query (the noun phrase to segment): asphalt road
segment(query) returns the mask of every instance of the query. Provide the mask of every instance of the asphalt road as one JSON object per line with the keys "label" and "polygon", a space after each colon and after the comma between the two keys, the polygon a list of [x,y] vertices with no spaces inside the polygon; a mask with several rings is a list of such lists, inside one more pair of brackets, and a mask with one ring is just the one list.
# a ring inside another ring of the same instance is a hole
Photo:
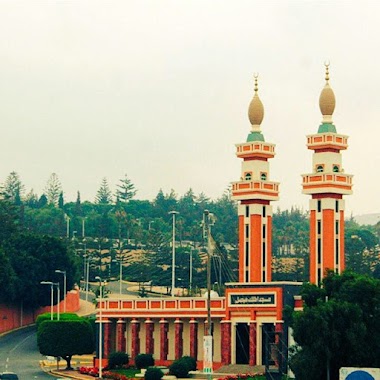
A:
{"label": "asphalt road", "polygon": [[43,371],[39,366],[39,361],[44,358],[38,351],[36,340],[36,326],[32,326],[1,336],[0,339],[0,372],[9,371],[17,373],[20,380],[45,379],[54,380],[52,376],[45,373]]}

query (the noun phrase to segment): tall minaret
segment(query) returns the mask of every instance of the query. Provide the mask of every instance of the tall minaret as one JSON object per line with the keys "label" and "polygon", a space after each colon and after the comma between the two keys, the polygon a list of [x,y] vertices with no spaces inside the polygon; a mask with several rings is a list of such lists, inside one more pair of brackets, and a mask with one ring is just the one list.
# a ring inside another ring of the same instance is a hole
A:
{"label": "tall minaret", "polygon": [[275,157],[275,144],[266,143],[260,127],[264,116],[264,107],[258,95],[257,74],[255,80],[254,96],[249,106],[248,114],[252,127],[245,143],[236,144],[236,156],[243,159],[240,181],[232,183],[232,198],[239,201],[238,211],[239,225],[239,282],[271,282],[272,209],[270,202],[278,199],[278,183],[270,181],[269,163],[267,159]]}
{"label": "tall minaret", "polygon": [[335,126],[332,121],[332,117],[335,107],[335,95],[329,84],[329,64],[326,62],[326,83],[320,95],[319,104],[323,118],[317,134],[307,136],[307,148],[313,150],[312,173],[303,175],[303,194],[311,194],[310,207],[310,282],[319,285],[327,269],[333,270],[337,273],[341,273],[345,268],[344,249],[344,204],[343,195],[352,194],[352,175],[345,174],[342,165],[342,155],[339,151],[347,149],[348,136],[337,134]]}

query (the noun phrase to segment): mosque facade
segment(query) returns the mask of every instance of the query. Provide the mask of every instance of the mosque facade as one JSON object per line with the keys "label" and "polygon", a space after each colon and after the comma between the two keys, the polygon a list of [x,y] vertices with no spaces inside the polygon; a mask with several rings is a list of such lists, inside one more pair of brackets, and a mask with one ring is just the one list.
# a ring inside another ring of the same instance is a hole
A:
{"label": "mosque facade", "polygon": [[[225,284],[225,295],[211,298],[198,297],[120,298],[116,295],[102,300],[98,305],[97,319],[103,327],[103,338],[102,355],[105,359],[114,351],[127,352],[132,359],[139,353],[153,354],[157,365],[165,365],[186,355],[193,357],[199,362],[198,368],[202,368],[204,353],[204,338],[212,330],[212,361],[214,370],[223,365],[234,364],[264,365],[269,359],[279,366],[286,367],[288,345],[291,338],[284,312],[285,305],[297,310],[302,310],[302,300],[299,294],[301,283],[272,281],[271,265],[272,257],[272,202],[279,199],[279,183],[271,180],[269,160],[275,157],[275,144],[265,141],[261,126],[264,116],[264,107],[258,94],[258,83],[255,75],[254,96],[249,106],[248,115],[251,125],[246,141],[236,145],[236,155],[241,161],[240,180],[232,183],[232,197],[238,202],[239,260],[239,271],[238,282]],[[312,161],[312,173],[302,175],[303,193],[311,196],[310,205],[310,282],[319,285],[326,270],[330,269],[340,273],[344,268],[344,196],[352,193],[352,176],[343,171],[341,150],[347,149],[347,136],[338,134],[332,120],[335,104],[335,97],[329,83],[329,72],[326,64],[326,83],[321,93],[319,102],[323,119],[317,133],[307,136],[307,148],[314,151]],[[211,315],[211,330],[207,326]]]}

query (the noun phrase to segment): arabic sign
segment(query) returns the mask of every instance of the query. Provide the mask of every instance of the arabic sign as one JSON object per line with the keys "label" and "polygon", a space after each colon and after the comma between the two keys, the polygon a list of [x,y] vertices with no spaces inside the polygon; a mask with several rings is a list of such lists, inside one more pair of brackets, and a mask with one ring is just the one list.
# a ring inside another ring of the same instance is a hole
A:
{"label": "arabic sign", "polygon": [[230,306],[236,306],[234,307],[243,306],[276,306],[276,297],[275,293],[240,293],[238,294],[230,294]]}

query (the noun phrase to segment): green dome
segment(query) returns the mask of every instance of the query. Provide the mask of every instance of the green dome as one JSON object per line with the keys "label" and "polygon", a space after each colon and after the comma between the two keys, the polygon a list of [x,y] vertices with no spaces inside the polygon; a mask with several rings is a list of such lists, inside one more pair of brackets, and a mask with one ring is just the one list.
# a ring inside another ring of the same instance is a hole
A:
{"label": "green dome", "polygon": [[318,133],[329,133],[327,132],[333,133],[337,133],[335,125],[331,123],[323,123],[319,126]]}
{"label": "green dome", "polygon": [[250,132],[247,138],[247,142],[256,141],[265,141],[263,134],[260,132]]}

